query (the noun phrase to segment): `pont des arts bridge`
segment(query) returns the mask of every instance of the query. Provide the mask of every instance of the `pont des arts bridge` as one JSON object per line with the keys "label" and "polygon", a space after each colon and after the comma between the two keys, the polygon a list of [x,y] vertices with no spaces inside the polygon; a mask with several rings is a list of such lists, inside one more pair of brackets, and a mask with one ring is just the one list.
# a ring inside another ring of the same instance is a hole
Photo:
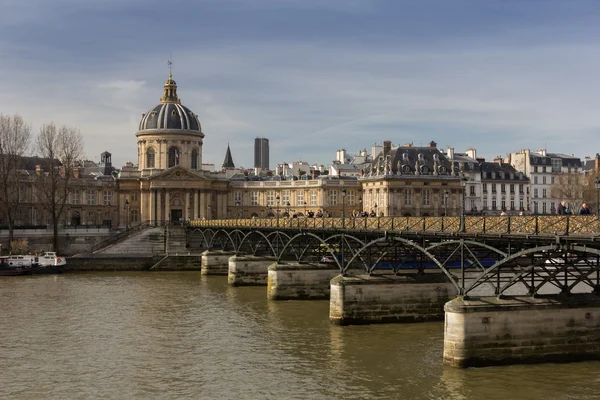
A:
{"label": "pont des arts bridge", "polygon": [[342,325],[355,324],[444,320],[444,363],[458,367],[481,366],[499,364],[600,359],[600,220],[595,216],[468,216],[460,217],[296,218],[240,219],[192,221],[187,229],[188,246],[193,249],[207,248],[202,258],[202,274],[227,274],[231,285],[267,285],[268,299],[307,299],[330,298],[330,322]]}

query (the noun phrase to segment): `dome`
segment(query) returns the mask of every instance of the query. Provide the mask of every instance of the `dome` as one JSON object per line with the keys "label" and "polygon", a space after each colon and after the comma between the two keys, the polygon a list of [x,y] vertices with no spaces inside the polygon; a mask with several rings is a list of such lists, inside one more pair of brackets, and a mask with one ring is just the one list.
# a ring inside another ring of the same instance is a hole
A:
{"label": "dome", "polygon": [[172,130],[180,130],[201,131],[201,126],[196,114],[183,105],[175,103],[163,103],[156,106],[143,115],[142,119],[139,126],[140,131],[149,129]]}
{"label": "dome", "polygon": [[164,93],[162,98],[160,99],[160,103],[142,115],[142,119],[139,126],[139,131],[150,130],[181,130],[201,132],[201,126],[196,114],[181,104],[177,94],[177,85],[170,73],[169,77],[164,85]]}

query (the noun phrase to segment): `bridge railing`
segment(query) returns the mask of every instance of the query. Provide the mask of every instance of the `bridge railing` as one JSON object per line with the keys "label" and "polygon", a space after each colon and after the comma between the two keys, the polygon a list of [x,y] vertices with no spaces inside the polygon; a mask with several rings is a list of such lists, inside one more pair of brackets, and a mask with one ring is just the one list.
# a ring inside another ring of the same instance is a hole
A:
{"label": "bridge railing", "polygon": [[461,217],[405,217],[327,218],[269,218],[209,220],[196,220],[190,221],[190,225],[195,227],[266,228],[295,229],[356,230],[383,230],[387,231],[456,233],[461,232],[472,233],[505,234],[546,235],[581,235],[600,234],[600,219],[595,216],[465,216],[464,229],[462,231]]}

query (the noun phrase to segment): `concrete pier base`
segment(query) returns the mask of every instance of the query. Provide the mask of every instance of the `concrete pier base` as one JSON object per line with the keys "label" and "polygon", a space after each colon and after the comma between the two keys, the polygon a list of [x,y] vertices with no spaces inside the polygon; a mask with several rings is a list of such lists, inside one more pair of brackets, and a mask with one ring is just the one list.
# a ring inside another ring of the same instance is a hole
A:
{"label": "concrete pier base", "polygon": [[274,258],[254,256],[238,256],[229,257],[228,278],[228,283],[233,286],[267,286],[268,272],[268,267],[275,262]]}
{"label": "concrete pier base", "polygon": [[235,255],[235,253],[230,251],[212,250],[207,250],[202,253],[201,275],[222,275],[227,276],[229,269],[229,258]]}
{"label": "concrete pier base", "polygon": [[410,273],[401,275],[360,275],[353,277],[336,276],[331,282],[330,315],[330,322],[337,325],[367,324],[380,323],[400,323],[444,320],[444,304],[456,295],[456,290],[444,274],[435,272],[423,274]]}
{"label": "concrete pier base", "polygon": [[489,297],[465,300],[458,297],[445,305],[444,364],[462,368],[476,366],[552,362],[564,362],[600,359],[600,298],[592,294],[576,294],[570,296],[550,295],[539,298],[525,297],[515,297],[504,299]]}
{"label": "concrete pier base", "polygon": [[340,274],[339,267],[330,265],[315,263],[292,263],[288,264],[274,264],[268,267],[268,273],[267,298],[271,300],[282,300],[321,299],[329,299],[330,293],[330,283],[331,279]]}

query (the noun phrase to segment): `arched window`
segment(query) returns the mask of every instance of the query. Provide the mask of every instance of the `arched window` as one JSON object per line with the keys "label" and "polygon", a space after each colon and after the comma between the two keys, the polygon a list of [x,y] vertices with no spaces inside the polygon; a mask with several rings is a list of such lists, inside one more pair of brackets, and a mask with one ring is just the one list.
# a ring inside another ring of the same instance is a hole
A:
{"label": "arched window", "polygon": [[146,156],[146,168],[155,168],[155,152],[153,148],[151,148],[147,151]]}
{"label": "arched window", "polygon": [[192,150],[191,161],[191,169],[193,170],[197,170],[198,168],[198,151],[195,149]]}
{"label": "arched window", "polygon": [[172,147],[169,149],[168,156],[168,168],[175,167],[173,166],[179,165],[180,157],[179,149],[176,147]]}

